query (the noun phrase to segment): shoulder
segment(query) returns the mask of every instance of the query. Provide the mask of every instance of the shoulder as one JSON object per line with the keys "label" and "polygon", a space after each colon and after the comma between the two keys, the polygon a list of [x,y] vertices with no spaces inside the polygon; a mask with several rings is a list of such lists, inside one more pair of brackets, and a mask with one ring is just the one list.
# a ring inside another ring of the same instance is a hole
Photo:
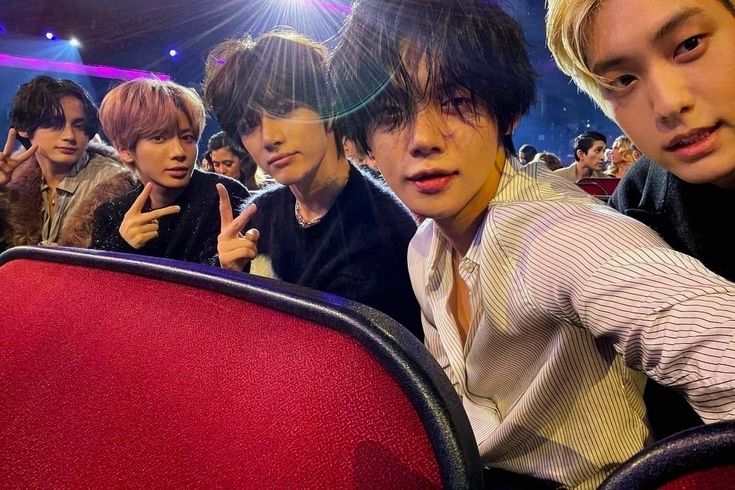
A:
{"label": "shoulder", "polygon": [[644,156],[636,162],[625,174],[618,185],[610,201],[610,205],[619,211],[624,212],[628,209],[640,207],[645,193],[655,198],[651,202],[657,202],[664,198],[669,179],[669,172]]}
{"label": "shoulder", "polygon": [[409,244],[408,250],[409,262],[414,263],[423,262],[427,261],[436,237],[436,233],[437,231],[435,222],[431,219],[427,219],[418,226],[417,230]]}
{"label": "shoulder", "polygon": [[379,221],[389,220],[397,220],[401,222],[410,223],[413,231],[416,227],[416,223],[411,213],[384,181],[367,174],[352,166],[350,174],[350,181],[344,192],[346,198],[353,201],[358,209],[370,209]]}

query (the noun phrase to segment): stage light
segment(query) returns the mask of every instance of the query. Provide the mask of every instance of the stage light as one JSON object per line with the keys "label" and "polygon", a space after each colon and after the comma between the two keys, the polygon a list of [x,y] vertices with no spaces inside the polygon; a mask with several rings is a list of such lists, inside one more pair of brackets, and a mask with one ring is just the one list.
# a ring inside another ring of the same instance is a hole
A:
{"label": "stage light", "polygon": [[46,39],[51,40],[55,40],[56,38],[55,34],[49,31],[50,32],[46,32],[45,35]]}
{"label": "stage light", "polygon": [[69,44],[74,47],[81,47],[81,43],[80,42],[77,38],[73,37],[69,39]]}
{"label": "stage light", "polygon": [[177,50],[173,49],[169,50],[169,56],[172,57],[176,57],[178,54]]}

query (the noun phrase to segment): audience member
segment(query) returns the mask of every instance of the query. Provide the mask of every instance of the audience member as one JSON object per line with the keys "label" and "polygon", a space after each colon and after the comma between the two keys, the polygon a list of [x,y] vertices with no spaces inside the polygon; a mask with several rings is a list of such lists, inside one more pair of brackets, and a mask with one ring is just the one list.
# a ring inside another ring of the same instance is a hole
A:
{"label": "audience member", "polygon": [[560,176],[574,182],[584,178],[601,178],[608,177],[603,173],[604,167],[604,152],[607,141],[604,135],[596,131],[588,131],[579,135],[574,139],[573,148],[575,161],[567,167],[556,170],[555,173]]}
{"label": "audience member", "polygon": [[627,136],[621,135],[614,140],[610,154],[610,164],[605,172],[608,175],[615,178],[622,178],[636,160],[633,155],[633,146],[631,141]]}
{"label": "audience member", "polygon": [[[132,176],[119,161],[113,149],[97,142],[90,142],[99,129],[97,109],[87,92],[73,81],[55,79],[45,76],[38,76],[20,87],[12,102],[10,113],[11,126],[4,150],[0,157],[0,250],[17,245],[60,245],[88,247],[91,240],[91,214],[98,204],[130,190],[133,186]],[[16,138],[20,140],[26,150],[13,155]]]}
{"label": "audience member", "polygon": [[226,132],[221,131],[209,138],[208,145],[208,154],[210,156],[214,171],[219,174],[226,175],[239,181],[249,190],[259,190],[259,186],[256,180],[256,171],[258,167],[247,152],[229,138]]}
{"label": "audience member", "polygon": [[[644,154],[623,178],[610,201],[614,208],[651,226],[673,248],[699,259],[710,269],[731,280],[735,280],[735,256],[732,252],[735,241],[723,232],[723,221],[714,217],[717,210],[729,210],[735,201],[735,118],[732,101],[735,92],[735,5],[732,0],[658,0],[642,3],[631,0],[551,0],[548,4],[547,40],[559,66],[614,120]],[[678,399],[651,384],[646,394],[651,406],[660,407],[660,413],[651,417],[658,436],[664,436],[697,423],[699,419]]]}
{"label": "audience member", "polygon": [[205,111],[202,101],[194,91],[171,82],[146,79],[135,79],[117,86],[105,96],[100,109],[100,118],[105,133],[111,140],[124,162],[136,169],[142,184],[126,195],[99,207],[94,216],[93,248],[212,264],[217,264],[217,235],[220,228],[216,184],[223,185],[238,203],[242,203],[250,194],[238,181],[212,173],[203,172],[195,168],[198,150],[197,144],[205,123]]}
{"label": "audience member", "polygon": [[[393,317],[421,337],[419,309],[411,287],[405,258],[408,243],[417,227],[409,212],[388,189],[349,164],[342,147],[343,138],[330,121],[331,105],[325,86],[326,81],[323,69],[325,50],[321,45],[292,31],[283,30],[220,44],[209,56],[205,80],[205,95],[219,123],[233,139],[238,138],[257,163],[281,185],[266,190],[254,200],[258,210],[248,225],[259,232],[258,257],[251,263],[250,272],[275,278],[343,296],[367,304]],[[251,257],[234,236],[249,222],[241,215],[221,232],[218,247],[222,266],[241,271]],[[222,199],[226,207],[227,195],[221,190]],[[230,210],[222,216],[231,218]]]}
{"label": "audience member", "polygon": [[531,162],[534,158],[538,152],[536,148],[529,144],[525,144],[520,147],[518,156],[521,164],[525,165]]}
{"label": "audience member", "polygon": [[[365,0],[355,3],[330,62],[329,74],[344,116],[338,123],[345,135],[374,156],[388,184],[412,211],[427,217],[410,244],[408,259],[412,282],[422,308],[426,343],[458,391],[471,423],[484,463],[494,469],[487,481],[511,479],[505,471],[516,472],[512,488],[537,488],[545,483],[527,481],[530,477],[549,481],[552,487],[596,488],[611,471],[652,441],[641,392],[643,378],[630,367],[683,392],[708,423],[730,418],[735,411],[735,285],[707,270],[699,261],[670,249],[655,233],[641,223],[615,212],[567,181],[535,164],[523,167],[513,158],[512,130],[534,99],[534,77],[520,26],[494,3],[481,0]],[[616,253],[609,256],[600,253],[601,242]]]}
{"label": "audience member", "polygon": [[553,153],[549,152],[541,152],[536,154],[532,163],[538,162],[542,162],[550,171],[554,171],[564,167],[563,166],[559,157]]}

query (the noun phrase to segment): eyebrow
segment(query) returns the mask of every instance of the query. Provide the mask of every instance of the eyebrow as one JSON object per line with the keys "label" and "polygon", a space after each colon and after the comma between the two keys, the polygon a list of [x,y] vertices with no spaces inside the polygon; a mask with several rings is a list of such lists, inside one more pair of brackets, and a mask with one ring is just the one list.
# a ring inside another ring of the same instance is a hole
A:
{"label": "eyebrow", "polygon": [[[701,8],[695,7],[689,7],[679,12],[671,18],[656,31],[651,38],[651,44],[658,44],[692,18],[705,12]],[[600,74],[624,64],[630,60],[627,56],[617,56],[610,58],[601,60],[593,65],[591,71],[596,74]]]}

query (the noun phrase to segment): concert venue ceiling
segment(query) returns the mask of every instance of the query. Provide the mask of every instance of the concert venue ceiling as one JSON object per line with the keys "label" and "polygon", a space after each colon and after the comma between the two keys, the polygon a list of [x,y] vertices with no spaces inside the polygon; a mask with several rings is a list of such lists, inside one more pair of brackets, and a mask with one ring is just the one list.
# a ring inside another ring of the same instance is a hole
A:
{"label": "concert venue ceiling", "polygon": [[[3,0],[0,9],[0,53],[41,58],[47,57],[50,49],[58,58],[60,50],[73,61],[93,65],[105,65],[167,73],[177,82],[197,88],[201,82],[204,60],[209,49],[220,41],[247,33],[256,34],[279,25],[289,25],[309,36],[332,44],[340,25],[349,11],[349,0]],[[620,131],[571,85],[567,77],[558,72],[544,43],[544,0],[498,0],[523,25],[530,48],[531,56],[539,75],[539,100],[516,133],[516,144],[532,143],[540,149],[548,149],[567,159],[569,142],[577,133],[589,128],[600,129],[612,138]],[[0,102],[4,118],[9,100],[20,81],[31,76],[22,70],[0,67]],[[102,79],[89,81],[100,99],[112,82]],[[65,44],[73,36],[82,44],[77,48],[69,48]],[[57,37],[54,42],[43,37],[49,31]],[[176,56],[170,56],[169,50],[176,50]]]}

